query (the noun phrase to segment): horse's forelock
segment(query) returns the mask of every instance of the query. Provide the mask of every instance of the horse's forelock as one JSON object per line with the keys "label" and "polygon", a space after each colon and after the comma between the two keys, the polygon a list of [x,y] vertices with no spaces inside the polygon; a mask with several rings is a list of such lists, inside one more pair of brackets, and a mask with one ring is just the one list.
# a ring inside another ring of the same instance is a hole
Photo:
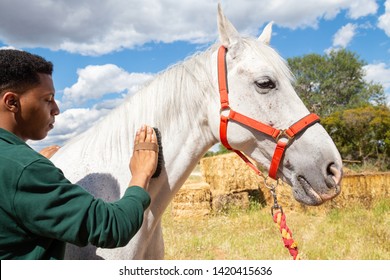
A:
{"label": "horse's forelock", "polygon": [[280,79],[285,79],[289,82],[293,81],[294,79],[293,75],[286,61],[279,55],[277,51],[268,45],[260,42],[253,38],[243,38],[242,41],[246,46],[255,52],[257,52],[261,59],[267,62],[268,65],[273,68]]}

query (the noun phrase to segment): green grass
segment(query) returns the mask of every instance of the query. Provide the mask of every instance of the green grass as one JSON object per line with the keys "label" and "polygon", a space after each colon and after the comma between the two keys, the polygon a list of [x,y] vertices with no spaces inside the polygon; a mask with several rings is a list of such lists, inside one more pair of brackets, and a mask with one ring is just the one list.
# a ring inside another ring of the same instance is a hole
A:
{"label": "green grass", "polygon": [[[268,207],[262,208],[258,205],[252,205],[249,210],[232,209],[228,211],[201,218],[174,218],[169,210],[163,216],[163,229],[165,244],[165,259],[195,260],[254,259],[292,259],[287,250],[283,245],[280,233],[272,218]],[[287,218],[287,225],[292,231],[294,240],[298,242],[299,252],[302,259],[340,260],[390,260],[390,199],[384,199],[374,204],[370,210],[358,205],[344,209],[333,209],[325,213],[319,213],[315,211],[297,212],[285,211]]]}

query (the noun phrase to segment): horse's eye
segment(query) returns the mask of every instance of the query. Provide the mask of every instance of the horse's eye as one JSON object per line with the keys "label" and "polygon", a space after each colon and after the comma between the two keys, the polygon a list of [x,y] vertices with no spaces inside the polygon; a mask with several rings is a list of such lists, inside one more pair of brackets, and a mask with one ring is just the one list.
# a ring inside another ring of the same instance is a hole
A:
{"label": "horse's eye", "polygon": [[265,79],[260,81],[256,81],[255,83],[258,88],[263,89],[274,89],[276,86],[274,82],[270,79],[266,78],[268,79]]}

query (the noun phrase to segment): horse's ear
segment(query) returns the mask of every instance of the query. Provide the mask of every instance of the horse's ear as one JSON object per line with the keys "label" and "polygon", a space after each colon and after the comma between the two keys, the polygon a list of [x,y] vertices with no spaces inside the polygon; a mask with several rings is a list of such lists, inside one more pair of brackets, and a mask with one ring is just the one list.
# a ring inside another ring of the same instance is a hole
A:
{"label": "horse's ear", "polygon": [[227,19],[222,10],[220,3],[218,3],[218,24],[219,36],[221,44],[227,48],[230,48],[231,46],[239,41],[240,36],[238,32],[231,22]]}
{"label": "horse's ear", "polygon": [[271,40],[272,32],[272,27],[273,23],[271,20],[271,22],[267,24],[267,25],[264,29],[262,33],[259,37],[258,40],[263,43],[269,45]]}

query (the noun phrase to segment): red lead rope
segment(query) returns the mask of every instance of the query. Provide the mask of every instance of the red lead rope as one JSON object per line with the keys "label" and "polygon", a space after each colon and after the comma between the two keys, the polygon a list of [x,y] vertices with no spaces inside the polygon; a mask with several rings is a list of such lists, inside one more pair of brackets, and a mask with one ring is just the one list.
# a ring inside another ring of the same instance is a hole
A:
{"label": "red lead rope", "polygon": [[284,245],[289,251],[290,255],[292,256],[294,260],[299,260],[300,258],[298,252],[298,247],[297,243],[293,239],[291,230],[289,228],[286,223],[286,217],[282,210],[278,209],[273,215],[273,219],[274,221],[277,225],[280,231]]}

